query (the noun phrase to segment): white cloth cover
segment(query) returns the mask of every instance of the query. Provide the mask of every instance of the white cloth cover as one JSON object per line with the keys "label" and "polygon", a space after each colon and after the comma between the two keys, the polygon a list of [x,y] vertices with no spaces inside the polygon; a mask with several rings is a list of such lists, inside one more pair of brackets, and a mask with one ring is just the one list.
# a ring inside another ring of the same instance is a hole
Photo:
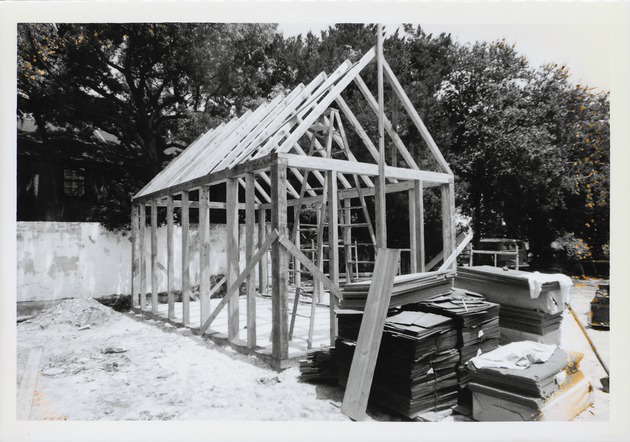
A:
{"label": "white cloth cover", "polygon": [[541,292],[543,284],[550,282],[559,282],[563,302],[563,306],[569,302],[570,289],[573,284],[570,278],[563,274],[544,274],[537,272],[533,272],[522,276],[528,279],[531,299],[537,299]]}
{"label": "white cloth cover", "polygon": [[487,353],[482,354],[469,360],[467,364],[468,368],[474,371],[486,367],[495,368],[518,369],[526,369],[533,363],[542,363],[548,361],[551,356],[554,352],[557,346],[553,344],[549,345],[531,341],[522,341],[508,344]]}

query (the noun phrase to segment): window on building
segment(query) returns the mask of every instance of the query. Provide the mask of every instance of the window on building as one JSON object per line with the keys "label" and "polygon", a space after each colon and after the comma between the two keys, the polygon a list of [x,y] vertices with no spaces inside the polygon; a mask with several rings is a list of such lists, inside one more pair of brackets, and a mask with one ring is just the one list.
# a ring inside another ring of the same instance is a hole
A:
{"label": "window on building", "polygon": [[64,194],[68,196],[80,197],[85,195],[85,171],[82,169],[64,168]]}

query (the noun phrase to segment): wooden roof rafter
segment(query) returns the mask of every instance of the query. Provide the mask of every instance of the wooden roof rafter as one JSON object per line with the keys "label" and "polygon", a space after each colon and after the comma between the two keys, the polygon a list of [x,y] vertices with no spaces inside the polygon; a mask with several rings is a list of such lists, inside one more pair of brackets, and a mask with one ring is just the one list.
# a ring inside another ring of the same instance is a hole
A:
{"label": "wooden roof rafter", "polygon": [[[368,190],[373,187],[374,168],[379,162],[379,151],[341,94],[353,82],[374,112],[379,113],[378,104],[359,73],[376,58],[374,47],[354,64],[346,60],[329,76],[322,72],[306,86],[300,84],[285,96],[280,96],[200,136],[183,152],[134,197],[134,201],[142,201],[217,183],[231,178],[243,178],[245,173],[253,172],[255,176],[256,204],[269,204],[271,184],[269,168],[277,158],[287,159],[287,167],[293,177],[286,187],[288,196],[298,198],[300,194],[296,189],[296,182],[303,187],[307,198],[321,198],[321,193],[306,179],[310,173],[322,186],[325,181],[323,170],[335,171],[342,191],[350,191],[357,185],[350,183],[358,176]],[[391,69],[385,61],[385,75],[392,88],[392,97],[397,97],[431,151],[441,171],[431,172],[420,170],[413,157],[398,135],[390,120],[385,118],[384,125],[390,138],[404,160],[403,167],[386,166],[386,178],[390,184],[397,184],[397,180],[423,180],[423,186],[450,182],[445,175],[452,175],[451,171]],[[359,162],[347,139],[343,121],[352,127],[376,164]],[[346,158],[340,159],[326,157],[331,143],[340,148]],[[312,157],[301,159],[308,155],[300,143],[307,139],[320,151],[312,152]],[[318,139],[318,131],[328,127],[330,134],[326,141]],[[239,185],[246,188],[245,181],[241,179]],[[331,108],[331,104],[336,104],[337,109]]]}

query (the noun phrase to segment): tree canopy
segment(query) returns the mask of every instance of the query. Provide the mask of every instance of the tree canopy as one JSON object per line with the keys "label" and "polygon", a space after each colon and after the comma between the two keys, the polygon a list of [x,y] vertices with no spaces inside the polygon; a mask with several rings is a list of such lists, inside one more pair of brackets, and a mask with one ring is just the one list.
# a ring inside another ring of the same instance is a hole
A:
{"label": "tree canopy", "polygon": [[[567,67],[550,64],[537,69],[513,45],[503,40],[462,45],[447,35],[427,35],[420,26],[404,25],[385,39],[384,54],[456,175],[456,204],[463,214],[470,216],[477,237],[512,237],[528,240],[538,263],[544,264],[565,244],[582,244],[583,256],[604,256],[608,242],[610,169],[609,95],[572,82]],[[135,152],[147,171],[140,183],[152,178],[175,154],[203,132],[277,94],[309,80],[323,70],[329,72],[346,59],[354,61],[374,45],[376,25],[338,24],[316,34],[284,38],[272,24],[129,23],[125,24],[19,24],[18,30],[18,111],[32,114],[44,139],[49,126],[89,137],[90,129],[99,128],[118,137],[121,148]],[[433,165],[410,120],[401,117],[396,129],[420,166],[430,169]],[[376,134],[376,118],[357,90],[350,86],[346,99],[369,134]],[[408,217],[404,202],[393,199],[387,210]],[[428,230],[439,215],[438,204],[427,204]],[[113,199],[141,184],[130,184],[124,190],[118,182],[111,190]],[[369,73],[363,76],[372,91],[377,88]],[[388,145],[387,161],[396,161],[392,144]],[[394,112],[395,103],[386,103],[386,112]]]}

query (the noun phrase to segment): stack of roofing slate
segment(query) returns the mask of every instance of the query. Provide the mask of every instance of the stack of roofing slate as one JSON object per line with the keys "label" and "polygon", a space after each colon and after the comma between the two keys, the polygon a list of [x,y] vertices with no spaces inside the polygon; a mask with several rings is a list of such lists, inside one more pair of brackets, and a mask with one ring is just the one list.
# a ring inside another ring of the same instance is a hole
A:
{"label": "stack of roofing slate", "polygon": [[465,366],[466,362],[471,358],[481,353],[489,352],[498,346],[500,334],[499,325],[499,305],[485,300],[480,294],[460,289],[453,289],[450,294],[434,297],[415,305],[405,307],[435,313],[455,319],[458,332],[458,340],[457,347],[459,354],[457,373],[460,390],[460,403],[468,404],[470,400],[470,393],[464,389],[471,377],[471,373]]}
{"label": "stack of roofing slate", "polygon": [[[475,368],[476,357],[468,363],[475,371],[469,384],[473,397],[473,419],[482,421],[570,420],[593,403],[592,388],[578,367],[583,354],[566,352],[555,347],[529,341],[509,344],[485,355],[492,363],[486,366],[479,364],[482,368]],[[523,357],[523,348],[528,347],[536,350],[537,346],[551,347],[552,354],[538,362],[530,363],[531,354]],[[510,355],[510,345],[515,349]]]}
{"label": "stack of roofing slate", "polygon": [[[390,303],[390,307],[400,306],[421,301],[437,295],[448,293],[452,287],[455,274],[453,271],[444,271],[442,272],[430,272],[396,276],[394,282]],[[342,295],[339,305],[341,309],[354,309],[363,310],[364,308],[371,282],[370,280],[345,284],[341,289]]]}
{"label": "stack of roofing slate", "polygon": [[[562,313],[568,300],[568,288],[560,285],[559,281],[553,280],[553,276],[502,268],[488,266],[460,267],[455,282],[456,287],[478,292],[491,302],[499,303],[501,307],[499,321],[501,332],[501,342],[506,343],[527,340],[549,344],[560,345],[560,327],[562,319]],[[537,284],[538,290],[533,289]]]}
{"label": "stack of roofing slate", "polygon": [[307,382],[322,383],[337,383],[337,365],[334,347],[327,347],[327,348],[312,350],[307,353],[305,358],[299,361],[300,379]]}
{"label": "stack of roofing slate", "polygon": [[[386,319],[384,330],[372,384],[370,398],[372,403],[409,418],[413,418],[424,412],[444,409],[456,406],[458,385],[456,371],[460,355],[455,348],[458,338],[453,319],[432,313],[408,311],[404,312],[390,311],[393,315]],[[337,311],[339,336],[336,340],[336,353],[339,366],[339,381],[342,386],[346,384],[352,361],[362,313],[343,310]]]}

